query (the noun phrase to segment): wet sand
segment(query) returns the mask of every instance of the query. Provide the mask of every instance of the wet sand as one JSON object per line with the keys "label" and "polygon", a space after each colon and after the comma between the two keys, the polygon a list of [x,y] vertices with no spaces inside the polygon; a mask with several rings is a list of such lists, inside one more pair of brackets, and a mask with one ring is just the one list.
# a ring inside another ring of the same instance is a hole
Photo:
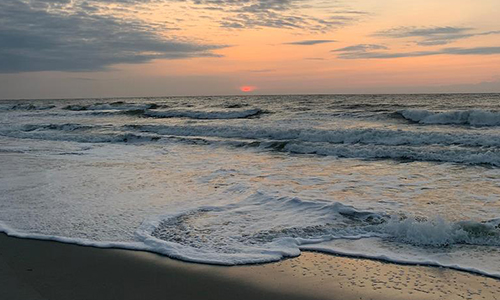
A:
{"label": "wet sand", "polygon": [[382,262],[305,252],[299,257],[271,264],[229,267],[215,266],[187,263],[150,253],[116,249],[101,249],[53,242],[13,238],[0,233],[0,300],[75,299],[107,299],[151,299],[292,299],[480,299],[500,299],[500,280],[442,268],[397,265]]}

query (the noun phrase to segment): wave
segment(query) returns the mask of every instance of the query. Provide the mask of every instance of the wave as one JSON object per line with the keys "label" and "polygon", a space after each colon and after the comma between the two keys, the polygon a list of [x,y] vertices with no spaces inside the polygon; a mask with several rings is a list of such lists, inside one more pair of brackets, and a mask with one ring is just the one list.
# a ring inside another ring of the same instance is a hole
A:
{"label": "wave", "polygon": [[312,154],[347,158],[370,159],[391,159],[407,161],[430,161],[437,162],[458,163],[474,165],[485,165],[500,166],[500,150],[467,149],[455,148],[451,149],[447,148],[430,148],[399,146],[393,147],[387,146],[333,145],[288,143],[282,146],[283,151],[300,154]]}
{"label": "wave", "polygon": [[255,117],[260,115],[264,112],[260,109],[255,108],[257,109],[239,110],[209,111],[182,110],[153,111],[145,111],[143,115],[147,117],[160,118],[179,118],[202,119],[239,119]]}
{"label": "wave", "polygon": [[451,223],[441,218],[436,218],[432,220],[420,220],[413,218],[409,218],[401,220],[390,220],[384,227],[383,231],[396,240],[418,246],[445,247],[452,245],[459,244],[487,246],[500,246],[500,219],[489,220],[484,222],[466,221],[462,221]]}
{"label": "wave", "polygon": [[[305,130],[256,127],[199,125],[186,126],[168,125],[127,125],[123,126],[101,125],[68,124],[30,124],[17,128],[2,130],[1,134],[11,137],[56,140],[68,140],[86,142],[124,142],[136,140],[148,141],[156,141],[161,138],[199,144],[210,144],[252,148],[300,154],[310,154],[362,159],[390,159],[408,161],[431,161],[470,164],[481,164],[500,166],[500,137],[490,134],[460,134],[370,129],[353,129],[333,130],[311,129]],[[139,137],[134,139],[132,135]]]}
{"label": "wave", "polygon": [[28,124],[21,127],[21,131],[27,132],[31,131],[50,130],[69,131],[84,130],[88,130],[97,128],[103,126],[90,125],[86,125],[70,123],[66,123],[64,124]]}
{"label": "wave", "polygon": [[[16,130],[5,130],[0,132],[1,136],[16,138],[57,141],[62,141],[86,143],[140,143],[155,142],[161,139],[163,137],[152,134],[139,134],[132,132],[114,132],[104,126],[89,126],[74,124],[61,124],[59,125],[54,124],[50,125],[26,125],[22,131]],[[93,131],[92,130],[101,129],[97,132]]]}
{"label": "wave", "polygon": [[273,127],[241,126],[192,125],[187,126],[179,125],[130,125],[125,128],[133,128],[142,131],[166,135],[189,136],[198,136],[260,140],[265,139],[269,140],[310,142],[355,145],[353,144],[372,145],[399,146],[421,146],[432,145],[451,146],[453,145],[471,147],[500,147],[500,136],[493,134],[445,133],[439,132],[423,132],[396,130],[376,129],[337,129],[333,130],[319,129],[300,129]]}
{"label": "wave", "polygon": [[496,111],[490,111],[473,109],[475,110],[451,111],[438,112],[425,110],[403,110],[398,112],[402,117],[410,121],[422,124],[460,125],[483,126],[500,126],[500,112]]}
{"label": "wave", "polygon": [[[165,118],[183,118],[203,120],[232,119],[239,119],[254,118],[264,113],[261,109],[235,110],[211,110],[207,111],[187,110],[152,110],[138,107],[140,108],[130,108],[118,110],[94,110],[89,114],[96,115],[125,115],[148,118],[155,118],[160,119]],[[78,110],[76,107],[74,110]]]}
{"label": "wave", "polygon": [[19,103],[19,104],[4,106],[0,107],[0,110],[26,110],[31,111],[48,110],[52,109],[56,107],[55,105],[36,105],[28,103]]}
{"label": "wave", "polygon": [[233,109],[236,108],[242,108],[250,106],[249,104],[245,103],[228,103],[223,105],[221,105],[225,108]]}
{"label": "wave", "polygon": [[77,111],[97,111],[101,110],[105,111],[109,110],[113,111],[114,110],[137,110],[156,109],[160,107],[160,105],[153,103],[142,104],[132,103],[128,103],[121,101],[109,103],[96,103],[88,105],[73,104],[63,107],[64,110]]}

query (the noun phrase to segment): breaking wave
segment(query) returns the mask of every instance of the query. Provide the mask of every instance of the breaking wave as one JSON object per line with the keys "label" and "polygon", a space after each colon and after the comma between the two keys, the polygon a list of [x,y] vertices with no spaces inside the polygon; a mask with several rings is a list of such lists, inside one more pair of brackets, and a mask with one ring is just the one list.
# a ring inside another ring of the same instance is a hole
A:
{"label": "breaking wave", "polygon": [[134,128],[140,131],[170,136],[184,137],[238,139],[237,141],[226,141],[227,143],[239,146],[260,147],[278,151],[302,154],[310,154],[365,159],[389,159],[419,161],[431,161],[500,166],[500,139],[497,135],[487,134],[454,134],[431,132],[418,132],[393,130],[363,129],[327,130],[315,129],[284,129],[274,128],[200,125],[190,126],[147,125],[137,126],[133,125],[125,128]]}
{"label": "breaking wave", "polygon": [[180,125],[136,125],[114,126],[110,124],[92,125],[66,123],[62,124],[28,124],[18,128],[3,129],[0,134],[10,137],[102,143],[128,142],[133,141],[154,142],[162,138],[189,143],[223,145],[238,147],[259,148],[266,150],[303,154],[310,154],[362,159],[389,159],[409,161],[430,161],[500,166],[500,138],[493,134],[451,134],[445,133],[371,129],[345,129],[333,130],[311,129],[306,130],[253,127],[197,125],[188,126]]}
{"label": "breaking wave", "polygon": [[467,221],[460,221],[455,223],[451,223],[441,218],[436,218],[432,220],[420,220],[413,218],[408,218],[403,220],[390,220],[384,227],[383,231],[396,240],[418,246],[445,247],[456,244],[461,244],[487,246],[500,246],[500,219],[491,220],[483,222]]}
{"label": "breaking wave", "polygon": [[500,112],[496,111],[476,110],[450,111],[437,112],[425,110],[403,110],[398,112],[401,116],[410,121],[422,124],[460,125],[483,126],[500,126]]}

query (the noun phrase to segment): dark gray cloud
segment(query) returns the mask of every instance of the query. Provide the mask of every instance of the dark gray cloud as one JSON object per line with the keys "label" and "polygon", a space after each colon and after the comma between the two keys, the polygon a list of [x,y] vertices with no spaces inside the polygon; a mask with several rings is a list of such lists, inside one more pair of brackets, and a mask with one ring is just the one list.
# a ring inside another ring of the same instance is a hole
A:
{"label": "dark gray cloud", "polygon": [[[208,13],[215,10],[219,13],[213,18],[222,28],[235,29],[263,28],[266,27],[288,29],[302,29],[315,32],[327,32],[333,29],[345,26],[356,22],[369,14],[364,12],[350,9],[344,5],[340,5],[337,0],[329,2],[315,3],[315,0],[73,0],[73,3],[109,3],[132,4],[180,2],[186,4],[186,9],[200,10],[204,10]],[[313,9],[319,6],[325,13],[321,18],[308,14],[308,9]],[[44,3],[51,3],[53,6],[60,2],[67,4],[71,0],[37,0]]]}
{"label": "dark gray cloud", "polygon": [[376,44],[357,44],[359,45],[355,45],[342,48],[333,50],[330,52],[364,52],[372,50],[384,50],[389,49],[385,46]]}
{"label": "dark gray cloud", "polygon": [[384,51],[353,50],[357,46],[345,47],[349,50],[345,50],[339,49],[335,51],[339,53],[337,57],[344,59],[389,59],[393,58],[416,57],[440,55],[500,55],[500,47],[484,47],[462,48],[457,47],[453,48],[447,48],[431,51],[396,52]]}
{"label": "dark gray cloud", "polygon": [[334,40],[304,40],[302,41],[298,41],[286,43],[284,44],[289,45],[304,45],[302,46],[315,45],[320,44],[338,42]]}
{"label": "dark gray cloud", "polygon": [[7,73],[33,71],[92,71],[105,69],[112,65],[124,63],[145,63],[155,59],[175,59],[216,55],[211,51],[223,47],[216,45],[207,45],[190,42],[168,39],[155,33],[152,27],[138,21],[117,19],[111,16],[93,13],[91,5],[87,2],[78,2],[77,5],[69,0],[43,0],[39,1],[19,0],[1,0],[0,5],[0,73]]}
{"label": "dark gray cloud", "polygon": [[394,38],[414,38],[417,44],[423,46],[428,46],[443,45],[451,43],[455,41],[472,37],[496,34],[500,34],[500,31],[496,31],[478,32],[473,29],[475,28],[446,26],[444,27],[398,27],[387,30],[376,32],[374,36]]}
{"label": "dark gray cloud", "polygon": [[[194,8],[209,10],[216,10],[222,13],[218,22],[222,28],[238,29],[259,28],[267,27],[289,29],[302,29],[317,32],[325,32],[357,22],[360,18],[364,17],[365,13],[358,11],[346,9],[342,10],[333,10],[323,18],[319,18],[307,14],[307,9],[314,7],[314,1],[308,0],[176,0],[190,3]],[[327,7],[339,8],[335,0],[330,3],[321,3]]]}

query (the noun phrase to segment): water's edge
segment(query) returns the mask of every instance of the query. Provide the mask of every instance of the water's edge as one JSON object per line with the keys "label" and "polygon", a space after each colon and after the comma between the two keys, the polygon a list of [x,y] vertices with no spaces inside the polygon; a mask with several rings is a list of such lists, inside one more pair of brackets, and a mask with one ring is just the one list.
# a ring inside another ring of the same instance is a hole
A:
{"label": "water's edge", "polygon": [[[284,257],[280,259],[262,263],[227,264],[193,261],[174,256],[155,249],[141,242],[101,242],[84,239],[45,235],[41,234],[32,234],[19,231],[11,228],[0,222],[0,232],[10,237],[15,238],[55,242],[80,246],[104,249],[118,249],[136,251],[143,251],[164,256],[173,259],[189,263],[198,263],[210,265],[226,266],[249,265],[258,265],[276,262],[283,260],[300,256],[300,254],[296,256]],[[401,265],[444,268],[456,271],[469,273],[471,274],[500,280],[500,273],[491,273],[482,271],[472,268],[465,268],[454,265],[445,265],[430,261],[426,262],[415,262],[403,261],[392,259],[386,256],[374,256],[358,253],[353,253],[338,251],[334,251],[330,249],[308,249],[305,246],[301,251],[313,252],[328,255],[370,260]]]}

